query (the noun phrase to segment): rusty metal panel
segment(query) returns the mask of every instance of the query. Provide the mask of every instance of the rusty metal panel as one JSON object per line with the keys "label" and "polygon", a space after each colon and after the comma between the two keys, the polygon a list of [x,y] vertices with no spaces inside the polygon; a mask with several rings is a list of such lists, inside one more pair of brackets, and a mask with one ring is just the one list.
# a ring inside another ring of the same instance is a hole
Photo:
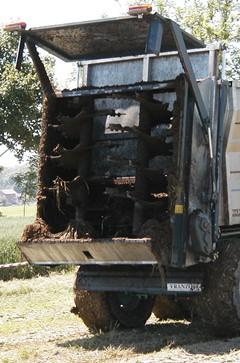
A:
{"label": "rusty metal panel", "polygon": [[26,242],[19,242],[19,246],[23,254],[31,263],[39,265],[64,264],[138,264],[154,264],[158,262],[154,254],[151,239],[146,238],[142,239],[114,238],[112,239],[97,239],[93,240],[89,239],[64,240],[56,239],[50,239],[30,240]]}
{"label": "rusty metal panel", "polygon": [[[23,32],[28,36],[32,38],[38,45],[57,56],[66,60],[98,59],[102,58],[129,55],[141,54],[145,53],[150,26],[152,21],[160,21],[164,23],[164,28],[161,51],[169,51],[176,50],[175,43],[168,23],[166,19],[157,14],[153,14],[141,18],[128,16],[126,17],[85,22],[34,28]],[[184,31],[183,36],[188,49],[199,48],[204,47],[203,43]]]}

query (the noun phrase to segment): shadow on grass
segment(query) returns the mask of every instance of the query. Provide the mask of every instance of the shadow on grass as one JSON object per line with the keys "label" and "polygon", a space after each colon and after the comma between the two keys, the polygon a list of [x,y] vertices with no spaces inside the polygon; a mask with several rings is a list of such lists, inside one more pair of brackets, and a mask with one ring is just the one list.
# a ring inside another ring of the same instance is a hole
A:
{"label": "shadow on grass", "polygon": [[85,337],[79,339],[67,341],[58,345],[62,347],[73,348],[77,349],[78,347],[87,350],[105,350],[109,347],[113,348],[130,349],[135,353],[140,353],[144,354],[162,350],[167,347],[172,348],[182,347],[188,352],[194,354],[216,355],[228,353],[232,350],[238,348],[240,344],[240,338],[230,339],[222,339],[218,340],[211,334],[198,325],[181,321],[177,322],[168,321],[159,323],[146,325],[143,329],[121,330],[114,330],[110,332],[93,336]]}

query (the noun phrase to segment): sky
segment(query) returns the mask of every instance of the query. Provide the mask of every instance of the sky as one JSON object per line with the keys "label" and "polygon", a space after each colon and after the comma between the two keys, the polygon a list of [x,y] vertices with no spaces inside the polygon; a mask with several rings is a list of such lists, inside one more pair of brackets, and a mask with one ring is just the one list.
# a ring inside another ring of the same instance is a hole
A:
{"label": "sky", "polygon": [[95,19],[99,18],[103,15],[112,16],[118,16],[125,12],[127,8],[127,1],[123,0],[118,1],[114,0],[69,0],[65,1],[53,0],[42,0],[38,1],[30,0],[9,0],[1,3],[0,23],[6,23],[17,20],[26,21],[28,29],[30,27],[63,23]]}
{"label": "sky", "polygon": [[[65,1],[53,0],[42,0],[38,1],[30,0],[9,0],[1,2],[0,25],[4,25],[12,22],[23,21],[27,23],[27,29],[31,27],[67,23],[89,20],[97,19],[103,16],[111,17],[120,16],[127,13],[128,4],[128,0],[122,0],[118,1],[114,0],[69,0]],[[8,150],[0,159],[0,165],[7,167],[17,165],[18,161]],[[0,155],[4,152],[6,148],[0,145]],[[57,63],[57,69],[61,68],[61,64]]]}

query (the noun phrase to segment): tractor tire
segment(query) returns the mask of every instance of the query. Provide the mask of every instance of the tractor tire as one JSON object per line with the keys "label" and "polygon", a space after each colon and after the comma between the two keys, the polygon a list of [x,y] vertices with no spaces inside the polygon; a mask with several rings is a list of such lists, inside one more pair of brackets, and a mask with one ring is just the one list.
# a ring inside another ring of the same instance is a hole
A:
{"label": "tractor tire", "polygon": [[150,316],[151,314],[154,302],[154,297],[150,296],[144,296],[133,294],[129,294],[118,292],[99,292],[80,290],[76,287],[77,277],[76,278],[74,288],[74,297],[75,307],[71,308],[71,312],[79,316],[92,333],[102,332],[106,332],[118,327],[127,328],[135,328],[142,327]]}
{"label": "tractor tire", "polygon": [[154,297],[150,296],[144,296],[130,293],[118,292],[111,292],[107,294],[107,298],[108,304],[110,308],[111,313],[115,318],[118,322],[120,327],[125,328],[139,328],[143,327],[150,316],[151,315],[154,303]]}
{"label": "tractor tire", "polygon": [[194,299],[193,304],[196,320],[200,321],[208,328],[214,332],[217,336],[233,336],[240,333],[240,240],[224,241],[219,243],[218,256],[217,260],[209,264],[206,268],[205,288],[201,295],[200,295]]}
{"label": "tractor tire", "polygon": [[176,302],[173,298],[166,296],[157,296],[155,302],[153,309],[153,312],[157,319],[162,320],[172,319],[175,320],[184,320],[182,319],[190,320],[191,316],[191,310],[189,307],[185,307],[185,303],[177,301]]}
{"label": "tractor tire", "polygon": [[90,332],[96,333],[101,332],[106,332],[114,328],[118,324],[117,320],[111,315],[109,307],[106,301],[106,294],[103,292],[95,292],[83,290],[79,290],[74,288],[75,295],[74,300],[76,307],[72,308],[72,312],[78,315],[83,321],[85,325],[89,328]]}

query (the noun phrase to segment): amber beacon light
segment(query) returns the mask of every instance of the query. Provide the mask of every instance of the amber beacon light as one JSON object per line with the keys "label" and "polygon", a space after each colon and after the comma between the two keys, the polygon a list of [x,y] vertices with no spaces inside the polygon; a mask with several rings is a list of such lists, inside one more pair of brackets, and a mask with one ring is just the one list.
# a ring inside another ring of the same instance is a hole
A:
{"label": "amber beacon light", "polygon": [[17,23],[13,23],[5,25],[4,28],[5,31],[20,31],[26,28],[26,23],[24,22],[19,22]]}
{"label": "amber beacon light", "polygon": [[136,15],[147,14],[151,13],[152,9],[152,6],[149,4],[145,4],[141,5],[137,5],[131,6],[129,8],[128,14],[131,15]]}

